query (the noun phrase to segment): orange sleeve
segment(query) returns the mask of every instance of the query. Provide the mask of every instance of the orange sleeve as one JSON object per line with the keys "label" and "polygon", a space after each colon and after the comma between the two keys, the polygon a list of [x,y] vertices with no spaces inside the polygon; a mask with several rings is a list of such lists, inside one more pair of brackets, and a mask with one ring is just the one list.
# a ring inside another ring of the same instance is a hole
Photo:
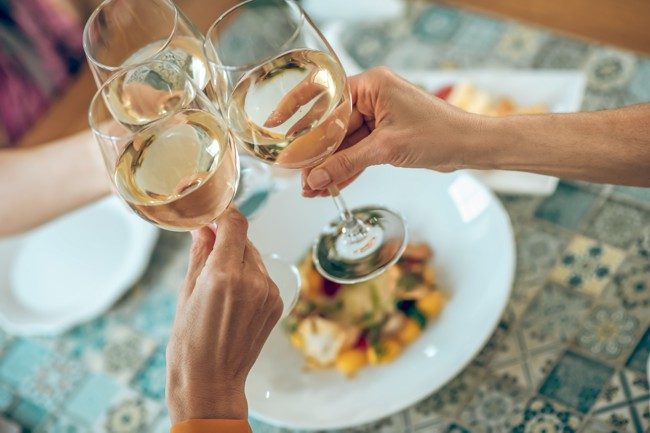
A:
{"label": "orange sleeve", "polygon": [[195,419],[181,422],[173,426],[170,433],[253,433],[250,427],[247,420],[205,419]]}

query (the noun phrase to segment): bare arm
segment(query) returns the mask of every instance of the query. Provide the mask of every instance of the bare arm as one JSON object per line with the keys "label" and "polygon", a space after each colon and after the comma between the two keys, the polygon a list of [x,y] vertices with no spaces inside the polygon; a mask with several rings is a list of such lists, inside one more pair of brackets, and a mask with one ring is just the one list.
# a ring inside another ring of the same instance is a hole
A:
{"label": "bare arm", "polygon": [[426,93],[384,68],[377,68],[349,79],[354,108],[346,137],[338,151],[318,166],[304,171],[303,194],[307,196],[328,195],[327,188],[333,184],[343,187],[355,179],[363,169],[371,165],[386,164],[402,167],[428,168],[441,171],[452,171],[460,168],[520,170],[582,180],[650,187],[650,103],[619,109],[585,113],[525,115],[496,118],[470,114]]}
{"label": "bare arm", "polygon": [[467,163],[474,168],[494,168],[527,171],[595,182],[644,186],[650,186],[650,103],[618,109],[572,114],[552,114],[486,119],[483,133],[473,138],[474,144],[468,147],[477,150]]}
{"label": "bare arm", "polygon": [[0,236],[20,233],[106,195],[110,191],[108,178],[99,151],[90,132],[86,131],[45,145],[32,148],[0,150],[0,229]]}

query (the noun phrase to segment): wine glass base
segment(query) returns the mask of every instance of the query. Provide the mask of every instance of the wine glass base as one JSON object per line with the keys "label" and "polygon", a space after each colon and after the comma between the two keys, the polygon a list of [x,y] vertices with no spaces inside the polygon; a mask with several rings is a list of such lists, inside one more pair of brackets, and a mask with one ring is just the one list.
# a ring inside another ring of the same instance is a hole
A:
{"label": "wine glass base", "polygon": [[351,245],[345,232],[345,228],[341,220],[334,221],[323,230],[313,248],[313,259],[317,269],[326,279],[343,284],[351,284],[366,281],[379,275],[400,258],[406,246],[408,239],[405,220],[398,213],[382,207],[363,207],[351,211],[352,215],[364,224],[368,232],[363,243]]}
{"label": "wine glass base", "polygon": [[301,286],[301,281],[300,274],[296,267],[275,254],[266,254],[262,256],[262,260],[269,275],[279,289],[280,296],[283,302],[283,311],[282,318],[287,317],[294,307],[298,299]]}

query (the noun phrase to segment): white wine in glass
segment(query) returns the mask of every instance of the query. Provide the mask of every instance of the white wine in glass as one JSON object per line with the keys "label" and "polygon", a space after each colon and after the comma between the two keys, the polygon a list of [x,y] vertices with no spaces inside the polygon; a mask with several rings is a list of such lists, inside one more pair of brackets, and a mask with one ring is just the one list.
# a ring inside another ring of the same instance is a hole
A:
{"label": "white wine in glass", "polygon": [[213,220],[225,210],[234,196],[237,186],[237,155],[222,124],[212,114],[199,110],[183,110],[139,132],[127,145],[117,161],[114,176],[115,186],[128,205],[143,218],[163,228],[170,230],[190,230]]}
{"label": "white wine in glass", "polygon": [[[216,220],[226,209],[236,193],[239,176],[239,166],[234,140],[225,123],[213,105],[186,74],[169,62],[155,61],[126,68],[109,79],[100,89],[91,103],[89,114],[89,122],[102,151],[106,165],[116,190],[126,203],[141,217],[167,230],[184,231],[200,228]],[[162,86],[155,80],[139,80],[140,92],[146,95],[153,94],[167,103],[158,117],[139,127],[115,114],[126,112],[121,95],[130,90],[129,76],[149,75],[152,71],[164,71],[169,81],[176,84],[172,87]]]}
{"label": "white wine in glass", "polygon": [[[247,0],[230,9],[213,24],[207,34],[205,48],[219,102],[233,132],[253,156],[265,162],[287,168],[303,168],[314,167],[337,150],[345,138],[352,113],[351,95],[344,70],[331,47],[300,6],[294,0]],[[353,283],[368,280],[378,275],[399,259],[407,243],[406,223],[400,215],[388,209],[376,206],[349,210],[336,187],[331,187],[330,191],[339,212],[339,219],[324,228],[313,248],[314,265],[325,277],[338,283]]]}
{"label": "white wine in glass", "polygon": [[227,113],[231,127],[249,151],[262,160],[289,168],[296,168],[313,165],[334,151],[345,136],[351,108],[346,80],[336,60],[322,51],[307,49],[297,49],[282,54],[257,67],[243,76],[233,90]]}

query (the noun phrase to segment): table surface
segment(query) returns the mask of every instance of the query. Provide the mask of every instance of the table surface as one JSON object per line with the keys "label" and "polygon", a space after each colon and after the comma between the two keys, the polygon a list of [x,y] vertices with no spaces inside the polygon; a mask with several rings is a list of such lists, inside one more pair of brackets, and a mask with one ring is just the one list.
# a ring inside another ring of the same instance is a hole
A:
{"label": "table surface", "polygon": [[[556,193],[548,198],[502,196],[516,231],[518,258],[516,281],[509,304],[491,340],[470,366],[438,392],[400,413],[355,430],[359,432],[596,432],[650,432],[649,391],[645,368],[650,346],[650,190],[561,181]],[[175,295],[185,271],[189,241],[187,235],[163,233],[144,278],[108,313],[57,338],[15,338],[0,332],[0,412],[24,426],[26,431],[62,433],[105,432],[115,433],[166,432],[170,425],[164,408],[165,348],[174,311]],[[650,61],[626,52],[559,37],[542,30],[432,5],[415,11],[410,18],[387,25],[351,29],[345,38],[354,57],[365,67],[381,64],[404,68],[439,68],[492,67],[585,69],[589,82],[583,108],[592,110],[650,100]],[[255,432],[279,432],[276,428],[251,420]]]}

